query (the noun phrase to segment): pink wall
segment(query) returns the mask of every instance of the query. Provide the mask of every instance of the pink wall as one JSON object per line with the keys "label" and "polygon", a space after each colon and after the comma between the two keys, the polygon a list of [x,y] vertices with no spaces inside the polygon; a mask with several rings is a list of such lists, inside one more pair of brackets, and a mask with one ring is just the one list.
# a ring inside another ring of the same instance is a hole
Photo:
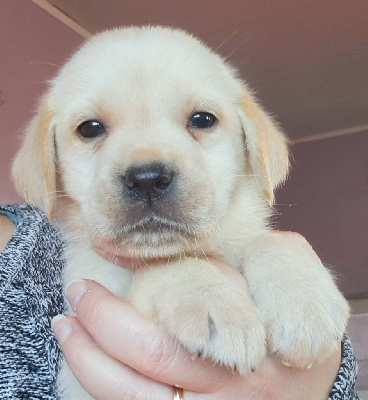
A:
{"label": "pink wall", "polygon": [[64,25],[34,4],[29,0],[1,0],[0,5],[0,89],[5,95],[6,103],[0,107],[0,200],[1,204],[13,203],[20,200],[14,190],[9,178],[9,166],[19,140],[20,133],[25,124],[31,117],[37,105],[37,100],[46,88],[45,82],[53,76],[58,69],[58,65],[62,64],[74,49],[83,42],[82,37]]}
{"label": "pink wall", "polygon": [[353,298],[368,294],[368,139],[368,132],[362,132],[343,136],[295,145],[293,152],[294,157],[293,166],[289,179],[284,188],[280,189],[276,196],[278,205],[277,209],[281,215],[275,219],[279,228],[301,232],[312,245],[325,264],[332,266],[333,271],[337,272],[338,282],[344,293],[348,296]]}

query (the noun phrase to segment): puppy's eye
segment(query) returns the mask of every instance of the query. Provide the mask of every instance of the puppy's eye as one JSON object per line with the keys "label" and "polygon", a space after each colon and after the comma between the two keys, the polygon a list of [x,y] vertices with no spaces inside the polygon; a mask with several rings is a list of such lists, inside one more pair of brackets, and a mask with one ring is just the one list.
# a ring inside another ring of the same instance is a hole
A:
{"label": "puppy's eye", "polygon": [[106,132],[106,128],[105,127],[100,121],[96,120],[89,120],[80,124],[77,129],[78,133],[83,137],[88,139],[95,138],[105,133]]}
{"label": "puppy's eye", "polygon": [[213,115],[207,112],[198,112],[191,117],[188,123],[189,128],[202,129],[209,129],[213,127],[216,123],[217,122],[217,118]]}

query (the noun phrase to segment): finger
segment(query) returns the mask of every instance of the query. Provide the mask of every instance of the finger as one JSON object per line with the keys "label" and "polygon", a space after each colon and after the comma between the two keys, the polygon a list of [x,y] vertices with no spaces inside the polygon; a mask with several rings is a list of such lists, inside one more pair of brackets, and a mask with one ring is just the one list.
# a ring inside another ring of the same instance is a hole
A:
{"label": "finger", "polygon": [[211,360],[195,359],[188,352],[171,337],[149,320],[142,316],[125,301],[118,298],[94,281],[76,281],[66,291],[73,308],[75,307],[78,318],[100,348],[112,357],[153,379],[172,385],[176,385],[197,392],[210,393],[215,391],[237,378],[230,370],[216,365]]}
{"label": "finger", "polygon": [[131,399],[149,399],[172,400],[173,396],[173,391],[172,387],[154,381],[148,378],[143,376],[136,371],[122,364],[102,351],[83,328],[75,317],[60,317],[53,320],[53,329],[59,341],[65,358],[74,375],[89,394],[96,400],[106,400],[107,398],[112,400]]}
{"label": "finger", "polygon": [[137,261],[127,257],[120,255],[116,254],[108,249],[104,247],[101,247],[101,245],[95,245],[93,248],[95,252],[105,259],[116,265],[118,265],[122,267],[127,269],[134,270],[138,269],[140,266],[138,262]]}

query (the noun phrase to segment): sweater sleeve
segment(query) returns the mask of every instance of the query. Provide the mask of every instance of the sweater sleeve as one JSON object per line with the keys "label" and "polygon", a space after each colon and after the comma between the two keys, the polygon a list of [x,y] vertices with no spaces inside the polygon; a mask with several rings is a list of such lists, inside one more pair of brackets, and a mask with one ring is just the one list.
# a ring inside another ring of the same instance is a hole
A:
{"label": "sweater sleeve", "polygon": [[345,335],[342,341],[342,355],[340,367],[336,378],[333,386],[329,395],[328,400],[359,400],[358,394],[356,393],[355,388],[357,378],[358,366],[356,358],[354,352],[350,339]]}
{"label": "sweater sleeve", "polygon": [[0,399],[41,399],[54,400],[60,398],[57,389],[57,376],[61,357],[61,353],[50,327],[50,322],[52,317],[64,311],[64,303],[62,291],[63,244],[60,234],[47,220],[46,216],[39,210],[27,205],[19,205],[7,207],[0,207],[0,212],[7,215],[12,215],[17,225],[15,233],[5,249],[0,255]]}

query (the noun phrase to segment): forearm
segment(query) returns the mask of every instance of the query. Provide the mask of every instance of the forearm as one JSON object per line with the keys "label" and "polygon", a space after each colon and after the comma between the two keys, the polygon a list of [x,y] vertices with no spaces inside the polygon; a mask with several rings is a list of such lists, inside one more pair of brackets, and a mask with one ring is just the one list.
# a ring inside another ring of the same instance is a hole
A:
{"label": "forearm", "polygon": [[14,232],[15,228],[15,223],[11,222],[9,218],[4,215],[0,214],[0,253],[4,250],[8,242],[11,238]]}

